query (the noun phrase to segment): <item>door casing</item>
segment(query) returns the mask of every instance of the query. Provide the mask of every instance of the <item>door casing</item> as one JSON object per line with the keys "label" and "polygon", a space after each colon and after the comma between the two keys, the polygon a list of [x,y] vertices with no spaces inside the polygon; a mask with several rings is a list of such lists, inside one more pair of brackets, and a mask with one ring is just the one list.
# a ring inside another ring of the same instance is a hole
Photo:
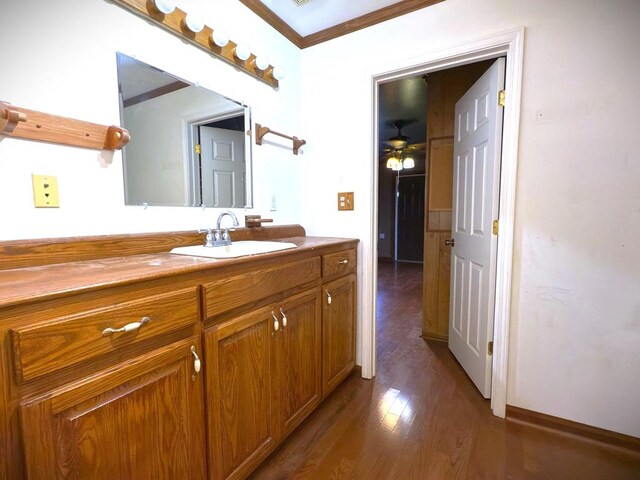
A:
{"label": "door casing", "polygon": [[395,65],[388,65],[372,76],[372,111],[371,138],[372,154],[370,238],[362,247],[362,272],[372,272],[371,276],[363,275],[360,303],[363,307],[361,326],[362,377],[369,378],[375,377],[376,361],[376,325],[377,257],[378,175],[377,168],[379,164],[378,149],[378,88],[380,84],[502,56],[507,58],[505,85],[506,103],[504,110],[502,149],[502,165],[500,177],[499,227],[495,299],[491,407],[494,415],[504,418],[506,414],[508,367],[508,344],[511,295],[517,164],[517,157],[525,29],[521,27],[428,53],[421,57],[405,60]]}

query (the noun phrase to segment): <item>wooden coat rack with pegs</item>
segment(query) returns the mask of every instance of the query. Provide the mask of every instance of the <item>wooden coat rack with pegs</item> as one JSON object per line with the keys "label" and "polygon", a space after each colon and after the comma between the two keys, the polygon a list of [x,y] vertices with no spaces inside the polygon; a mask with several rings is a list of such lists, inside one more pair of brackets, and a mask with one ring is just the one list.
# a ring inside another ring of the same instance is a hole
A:
{"label": "wooden coat rack with pegs", "polygon": [[266,134],[270,133],[293,141],[293,154],[298,155],[300,147],[306,144],[306,141],[297,137],[293,136],[289,136],[275,131],[271,129],[260,124],[256,123],[255,125],[256,129],[256,134],[255,141],[257,145],[262,145],[263,138]]}
{"label": "wooden coat rack with pegs", "polygon": [[101,150],[120,150],[130,139],[129,131],[118,126],[107,126],[50,114],[15,106],[6,102],[0,101],[0,138],[9,137]]}

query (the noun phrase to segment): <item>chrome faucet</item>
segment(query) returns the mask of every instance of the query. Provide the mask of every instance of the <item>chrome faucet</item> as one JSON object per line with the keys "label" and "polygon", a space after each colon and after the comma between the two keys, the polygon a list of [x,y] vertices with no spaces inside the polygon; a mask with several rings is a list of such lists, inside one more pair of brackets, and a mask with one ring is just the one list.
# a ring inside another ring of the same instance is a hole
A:
{"label": "chrome faucet", "polygon": [[[211,229],[205,229],[199,230],[200,233],[207,232],[205,244],[204,247],[210,247],[230,245],[232,244],[232,242],[228,231],[232,231],[237,227],[239,227],[239,223],[235,214],[230,211],[223,211],[218,217],[216,223],[216,229],[212,231]],[[226,228],[222,229],[221,224],[222,220],[225,216],[229,216],[232,218],[233,224],[231,228]]]}

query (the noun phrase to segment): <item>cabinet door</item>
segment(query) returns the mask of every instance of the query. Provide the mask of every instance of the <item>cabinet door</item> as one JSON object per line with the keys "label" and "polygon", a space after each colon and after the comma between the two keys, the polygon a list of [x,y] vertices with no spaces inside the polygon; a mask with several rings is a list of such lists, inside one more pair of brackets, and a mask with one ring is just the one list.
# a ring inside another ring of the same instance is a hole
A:
{"label": "cabinet door", "polygon": [[273,383],[271,351],[274,336],[279,333],[274,330],[272,307],[265,307],[219,325],[205,334],[206,374],[206,387],[208,403],[209,460],[211,476],[215,479],[244,478],[270,453],[274,443],[275,420],[272,416],[272,407],[271,403]]}
{"label": "cabinet door", "polygon": [[323,395],[327,395],[331,391],[351,372],[355,365],[355,290],[356,286],[354,274],[342,278],[324,285],[322,294],[323,304]]}
{"label": "cabinet door", "polygon": [[195,355],[200,355],[199,339],[193,338],[161,349],[83,380],[53,391],[39,398],[23,402],[20,409],[28,479],[166,479],[189,478],[205,479],[206,475],[202,379],[196,372]]}
{"label": "cabinet door", "polygon": [[275,372],[277,387],[274,393],[275,404],[279,416],[278,429],[279,437],[289,433],[316,407],[322,398],[321,327],[321,309],[319,287],[290,298],[278,305],[275,315],[280,319],[281,327],[274,339]]}

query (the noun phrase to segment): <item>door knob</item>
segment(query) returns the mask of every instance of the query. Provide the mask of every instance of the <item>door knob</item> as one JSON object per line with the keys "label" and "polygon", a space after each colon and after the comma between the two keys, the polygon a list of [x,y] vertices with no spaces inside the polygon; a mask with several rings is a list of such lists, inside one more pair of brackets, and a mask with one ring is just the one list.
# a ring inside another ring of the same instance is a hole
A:
{"label": "door knob", "polygon": [[447,246],[454,247],[455,245],[455,239],[446,239],[444,242],[445,245]]}

